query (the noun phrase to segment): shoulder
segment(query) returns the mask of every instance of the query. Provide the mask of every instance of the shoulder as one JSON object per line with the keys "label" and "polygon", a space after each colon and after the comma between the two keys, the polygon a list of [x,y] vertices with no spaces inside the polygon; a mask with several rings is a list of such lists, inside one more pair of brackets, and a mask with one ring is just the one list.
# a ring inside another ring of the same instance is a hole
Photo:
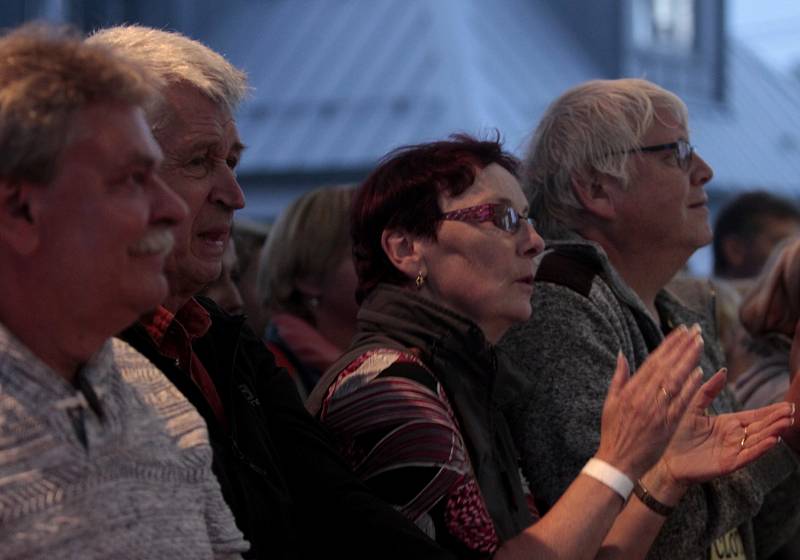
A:
{"label": "shoulder", "polygon": [[390,348],[376,348],[365,351],[353,360],[338,373],[329,391],[329,396],[338,397],[358,389],[378,379],[403,378],[411,380],[432,388],[437,384],[436,379],[421,359],[411,352]]}
{"label": "shoulder", "polygon": [[535,351],[541,360],[552,351],[561,352],[569,340],[585,340],[623,329],[625,312],[610,283],[606,280],[601,262],[585,255],[564,253],[553,251],[544,257],[537,271],[531,303],[533,312],[528,320],[511,328],[501,341],[500,346],[517,358]]}
{"label": "shoulder", "polygon": [[588,297],[595,279],[603,271],[599,260],[591,258],[587,255],[556,249],[544,255],[538,267],[535,279],[537,283],[548,283],[564,287],[584,297]]}
{"label": "shoulder", "polygon": [[143,417],[129,419],[135,422],[144,422],[149,425],[148,420],[157,422],[170,436],[178,438],[185,444],[192,446],[207,444],[208,440],[204,422],[197,411],[186,398],[151,361],[125,341],[116,338],[111,340],[116,369],[124,384],[131,393],[131,399],[140,402],[142,407],[139,412]]}
{"label": "shoulder", "polygon": [[324,417],[338,404],[348,407],[353,399],[381,399],[381,395],[392,394],[393,399],[411,400],[430,400],[441,401],[445,399],[443,390],[437,379],[419,357],[409,351],[387,348],[375,348],[366,351],[359,355],[340,371],[327,390],[320,415]]}
{"label": "shoulder", "polygon": [[561,321],[576,325],[576,317],[595,313],[601,316],[617,315],[622,305],[615,292],[615,274],[603,253],[593,245],[563,245],[557,245],[542,258],[536,271],[534,291],[532,298],[533,309],[532,322],[544,322]]}
{"label": "shoulder", "polygon": [[113,361],[122,380],[139,395],[147,401],[157,401],[162,398],[171,401],[186,401],[183,396],[151,361],[127,342],[115,337],[112,342]]}

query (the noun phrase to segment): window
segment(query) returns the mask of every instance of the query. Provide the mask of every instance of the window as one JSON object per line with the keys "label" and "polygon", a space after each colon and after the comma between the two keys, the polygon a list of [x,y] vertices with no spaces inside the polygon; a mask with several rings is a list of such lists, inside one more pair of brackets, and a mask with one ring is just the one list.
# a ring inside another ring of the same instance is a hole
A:
{"label": "window", "polygon": [[724,0],[624,0],[627,34],[623,40],[622,75],[644,77],[673,91],[682,97],[704,102],[720,102],[724,100]]}
{"label": "window", "polygon": [[695,33],[695,0],[636,0],[633,5],[633,35],[634,43],[638,48],[662,49],[672,51],[687,52],[691,51],[694,45]]}

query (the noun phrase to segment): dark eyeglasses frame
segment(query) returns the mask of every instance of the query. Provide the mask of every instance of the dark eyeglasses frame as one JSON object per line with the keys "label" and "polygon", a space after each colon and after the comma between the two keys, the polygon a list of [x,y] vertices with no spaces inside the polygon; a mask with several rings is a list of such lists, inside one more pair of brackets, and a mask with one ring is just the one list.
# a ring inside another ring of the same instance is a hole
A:
{"label": "dark eyeglasses frame", "polygon": [[455,210],[444,213],[440,216],[439,220],[444,221],[457,221],[473,223],[480,223],[490,221],[498,228],[503,231],[513,234],[518,232],[523,221],[526,220],[535,230],[535,222],[533,218],[521,216],[513,207],[503,203],[488,203]]}
{"label": "dark eyeglasses frame", "polygon": [[624,153],[655,152],[670,150],[674,150],[677,163],[680,168],[684,171],[688,171],[691,165],[695,151],[695,147],[686,140],[680,139],[675,142],[663,144],[647,146],[631,149]]}

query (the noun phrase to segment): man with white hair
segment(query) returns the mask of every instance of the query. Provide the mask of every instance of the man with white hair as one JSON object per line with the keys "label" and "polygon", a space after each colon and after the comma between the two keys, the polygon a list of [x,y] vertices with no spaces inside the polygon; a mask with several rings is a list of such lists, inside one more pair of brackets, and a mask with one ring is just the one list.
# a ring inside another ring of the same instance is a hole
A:
{"label": "man with white hair", "polygon": [[[689,142],[687,107],[677,96],[643,79],[589,81],[566,92],[551,104],[537,128],[524,164],[523,183],[531,194],[531,211],[552,250],[544,256],[536,277],[530,321],[510,332],[501,344],[521,367],[532,384],[530,392],[518,395],[508,414],[522,458],[524,472],[546,509],[557,499],[598,445],[602,403],[620,351],[634,372],[670,330],[681,324],[701,324],[705,342],[701,366],[707,378],[719,369],[723,360],[711,318],[712,299],[705,283],[679,295],[666,286],[695,250],[711,241],[705,186],[713,172]],[[753,465],[724,478],[689,488],[681,499],[667,491],[670,472],[652,471],[637,483],[637,495],[655,514],[668,517],[648,557],[689,559],[766,557],[791,534],[799,519],[797,458],[787,445],[780,445]],[[729,412],[736,404],[726,390],[713,402],[711,413]],[[741,448],[749,444],[746,430],[742,430]],[[662,388],[663,400],[674,397]]]}
{"label": "man with white hair", "polygon": [[226,499],[256,558],[283,558],[310,557],[439,558],[447,555],[405,518],[368,492],[334,451],[320,427],[305,411],[289,374],[278,368],[259,336],[244,324],[244,317],[230,317],[209,301],[194,295],[219,276],[235,210],[244,206],[244,197],[235,173],[243,148],[233,114],[247,89],[245,76],[220,55],[183,35],[135,26],[103,29],[88,39],[91,43],[111,46],[158,74],[164,82],[162,103],[151,108],[147,117],[166,158],[159,176],[189,205],[189,216],[176,233],[175,249],[166,267],[171,292],[155,312],[124,333],[123,337],[150,358],[197,408],[207,422],[214,454],[214,467]]}
{"label": "man with white hair", "polygon": [[248,547],[236,527],[211,470],[211,450],[203,421],[189,403],[152,364],[125,343],[109,337],[152,309],[167,295],[164,265],[174,239],[173,231],[187,214],[186,206],[156,175],[163,155],[149,130],[143,108],[157,96],[155,76],[104,48],[90,45],[68,30],[29,25],[0,38],[0,281],[0,481],[0,555],[4,558],[236,558]]}

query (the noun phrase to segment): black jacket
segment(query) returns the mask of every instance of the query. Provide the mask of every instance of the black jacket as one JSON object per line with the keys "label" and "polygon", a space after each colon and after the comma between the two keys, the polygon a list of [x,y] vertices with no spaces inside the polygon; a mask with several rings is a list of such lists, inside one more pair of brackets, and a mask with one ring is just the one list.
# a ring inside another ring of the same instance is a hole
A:
{"label": "black jacket", "polygon": [[221,427],[199,389],[170,359],[161,355],[143,326],[137,323],[120,336],[150,359],[175,385],[198,410],[206,421],[214,456],[213,468],[239,527],[251,544],[250,558],[316,558],[341,556],[353,558],[446,558],[450,557],[405,518],[369,492],[357,479],[329,443],[325,432],[305,411],[293,382],[286,372],[276,366],[272,355],[255,333],[244,324],[244,317],[231,317],[206,298],[196,298],[211,313],[212,325],[206,335],[194,341],[193,349],[215,383],[230,426],[229,433]]}

